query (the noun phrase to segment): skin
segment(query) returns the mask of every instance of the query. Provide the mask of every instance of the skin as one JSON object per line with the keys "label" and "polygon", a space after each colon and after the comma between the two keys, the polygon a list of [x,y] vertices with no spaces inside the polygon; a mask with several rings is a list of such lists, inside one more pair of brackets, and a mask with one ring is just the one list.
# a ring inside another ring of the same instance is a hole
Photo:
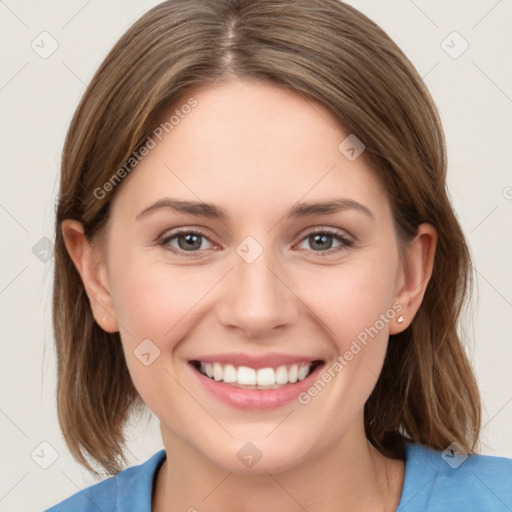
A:
{"label": "skin", "polygon": [[[120,332],[129,372],[143,400],[160,420],[162,437],[168,458],[158,473],[153,494],[153,511],[205,510],[277,511],[316,510],[395,511],[403,488],[405,462],[384,457],[365,438],[362,409],[381,372],[389,336],[406,328],[419,308],[431,273],[436,241],[435,228],[423,223],[405,253],[407,269],[400,258],[389,200],[362,156],[350,162],[337,148],[348,135],[330,111],[318,103],[273,85],[238,79],[227,84],[195,89],[175,103],[171,112],[193,95],[199,103],[144,159],[122,184],[113,201],[111,216],[101,243],[91,243],[84,238],[82,224],[70,220],[62,223],[67,249],[82,277],[96,321],[108,332]],[[399,301],[404,323],[392,319],[307,406],[296,401],[271,411],[241,410],[220,402],[203,389],[187,361],[205,354],[234,352],[294,354],[325,360],[327,368],[348,350],[356,336]],[[213,203],[229,211],[230,218],[222,220],[161,209],[136,220],[137,214],[164,197]],[[284,214],[298,201],[314,202],[341,198],[350,199],[368,207],[374,218],[356,209],[289,219]],[[207,236],[195,252],[172,253],[168,246],[180,250],[177,237],[160,246],[157,239],[169,236],[175,227],[204,228]],[[248,235],[254,238],[264,251],[253,263],[247,263],[235,250]],[[132,352],[147,337],[160,348],[160,355],[147,367]],[[250,440],[263,455],[251,469],[243,466],[236,454]],[[308,236],[328,227],[354,242],[350,247],[330,237],[320,248]]]}

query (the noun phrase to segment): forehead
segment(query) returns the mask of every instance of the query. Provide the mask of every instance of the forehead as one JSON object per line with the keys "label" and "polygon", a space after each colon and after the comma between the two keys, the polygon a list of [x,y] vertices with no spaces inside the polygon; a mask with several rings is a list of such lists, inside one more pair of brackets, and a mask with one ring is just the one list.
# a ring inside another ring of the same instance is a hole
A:
{"label": "forehead", "polygon": [[226,209],[260,212],[271,210],[288,209],[294,202],[346,197],[359,202],[373,204],[373,208],[387,210],[387,198],[373,174],[361,158],[351,161],[340,149],[340,144],[349,136],[336,117],[322,104],[276,85],[246,80],[237,80],[229,83],[192,89],[178,98],[162,118],[160,138],[152,135],[153,147],[130,175],[120,194],[137,211],[153,201],[168,195],[179,199],[220,203],[226,203]]}

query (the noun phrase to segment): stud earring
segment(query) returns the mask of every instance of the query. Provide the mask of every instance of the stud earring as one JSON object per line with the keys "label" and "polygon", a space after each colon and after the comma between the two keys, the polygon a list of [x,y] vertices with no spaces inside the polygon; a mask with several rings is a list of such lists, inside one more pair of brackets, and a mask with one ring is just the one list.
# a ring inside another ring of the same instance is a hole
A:
{"label": "stud earring", "polygon": [[397,323],[403,323],[405,321],[405,317],[402,315],[400,315],[397,319]]}
{"label": "stud earring", "polygon": [[106,321],[108,317],[106,314],[102,319],[104,321]]}

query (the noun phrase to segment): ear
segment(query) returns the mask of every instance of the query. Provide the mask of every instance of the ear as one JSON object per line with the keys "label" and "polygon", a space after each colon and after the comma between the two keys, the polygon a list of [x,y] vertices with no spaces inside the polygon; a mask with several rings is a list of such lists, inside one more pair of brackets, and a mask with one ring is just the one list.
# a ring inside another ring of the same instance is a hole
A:
{"label": "ear", "polygon": [[406,329],[411,322],[418,310],[421,304],[428,284],[432,274],[435,253],[437,242],[437,231],[432,225],[424,223],[419,226],[416,236],[405,250],[404,261],[401,266],[400,274],[397,281],[397,290],[395,300],[402,305],[402,309],[399,313],[399,316],[403,316],[404,320],[401,324],[395,320],[390,326],[389,334],[396,334]]}
{"label": "ear", "polygon": [[62,222],[61,229],[67,251],[82,279],[90,304],[93,315],[99,326],[106,331],[111,333],[119,331],[119,327],[115,317],[115,311],[107,276],[106,266],[101,253],[100,248],[97,244],[93,244],[85,237],[83,224],[75,220],[67,219]]}

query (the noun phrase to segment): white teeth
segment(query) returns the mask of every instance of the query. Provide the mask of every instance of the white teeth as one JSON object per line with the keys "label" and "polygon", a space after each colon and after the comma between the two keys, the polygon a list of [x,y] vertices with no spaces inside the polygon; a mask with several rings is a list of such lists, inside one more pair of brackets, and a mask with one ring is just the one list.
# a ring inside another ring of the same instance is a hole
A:
{"label": "white teeth", "polygon": [[213,376],[213,372],[212,365],[210,364],[205,363],[201,363],[201,371],[206,374],[209,378],[212,378]]}
{"label": "white teeth", "polygon": [[248,367],[240,366],[237,371],[237,383],[245,385],[256,385],[256,370]]}
{"label": "white teeth", "polygon": [[237,372],[236,368],[232,365],[227,363],[224,367],[223,381],[226,383],[230,383],[237,382]]}
{"label": "white teeth", "polygon": [[223,379],[223,366],[218,363],[213,363],[213,378],[217,381],[219,381]]}
{"label": "white teeth", "polygon": [[308,374],[309,370],[309,365],[302,364],[298,372],[298,380],[300,381],[304,379]]}
{"label": "white teeth", "polygon": [[257,374],[256,379],[258,385],[274,385],[275,383],[275,371],[271,368],[263,368],[257,370]]}
{"label": "white teeth", "polygon": [[298,365],[292,365],[288,373],[288,378],[290,383],[294,383],[297,382],[298,376]]}
{"label": "white teeth", "polygon": [[286,366],[283,365],[278,367],[275,373],[275,380],[276,384],[284,384],[288,383],[288,372]]}
{"label": "white teeth", "polygon": [[216,381],[252,386],[272,386],[274,387],[303,380],[308,376],[311,369],[311,363],[294,364],[289,366],[283,365],[276,368],[267,367],[265,368],[255,369],[245,366],[236,367],[231,364],[224,365],[218,362],[210,363],[206,363],[200,362],[200,372]]}

